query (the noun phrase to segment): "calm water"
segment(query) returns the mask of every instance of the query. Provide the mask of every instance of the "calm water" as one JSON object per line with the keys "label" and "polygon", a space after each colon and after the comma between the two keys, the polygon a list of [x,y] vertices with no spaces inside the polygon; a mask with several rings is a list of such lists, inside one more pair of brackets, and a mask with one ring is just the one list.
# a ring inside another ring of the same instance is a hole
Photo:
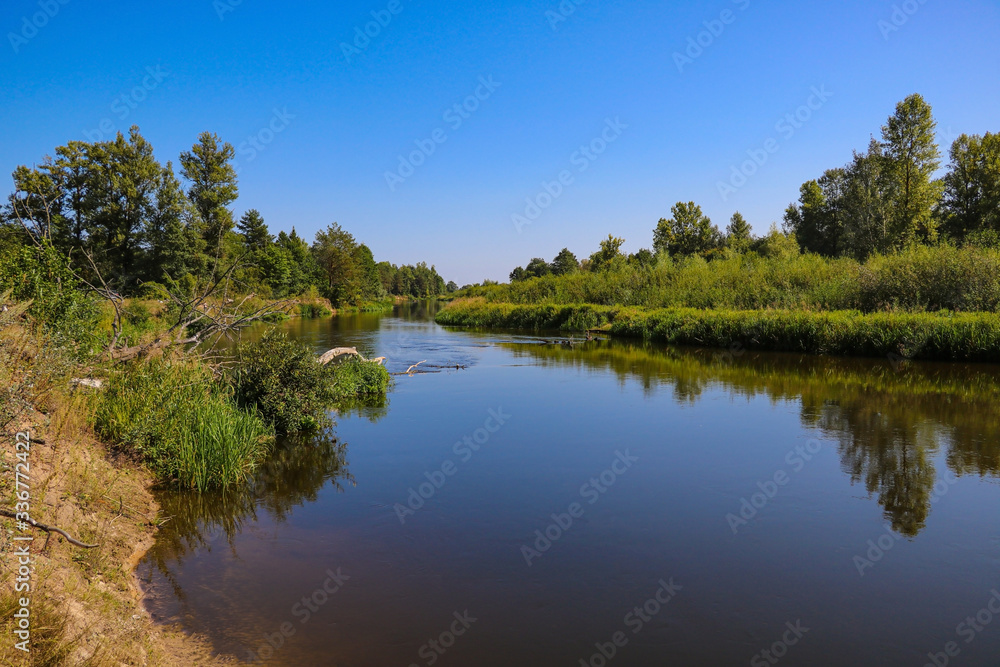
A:
{"label": "calm water", "polygon": [[388,355],[391,372],[425,359],[428,373],[398,377],[387,404],[339,415],[334,431],[309,442],[285,442],[250,489],[223,497],[163,496],[164,512],[173,516],[139,569],[155,617],[208,635],[219,651],[271,665],[335,666],[689,665],[927,665],[999,665],[1000,657],[1000,436],[998,367],[918,364],[676,349],[604,340],[571,347],[541,344],[537,337],[441,329],[423,307],[386,315],[289,322],[287,331],[320,349],[353,344],[369,355]]}

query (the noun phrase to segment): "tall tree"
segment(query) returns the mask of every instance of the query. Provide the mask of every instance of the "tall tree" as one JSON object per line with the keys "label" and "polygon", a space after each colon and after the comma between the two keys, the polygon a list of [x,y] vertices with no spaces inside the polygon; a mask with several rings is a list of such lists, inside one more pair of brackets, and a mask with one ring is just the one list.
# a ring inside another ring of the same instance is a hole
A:
{"label": "tall tree", "polygon": [[106,280],[116,282],[119,287],[131,285],[144,271],[137,263],[141,247],[145,242],[146,223],[153,215],[156,205],[155,195],[162,175],[162,166],[154,159],[152,146],[141,135],[138,127],[132,126],[127,140],[121,132],[111,141],[93,144],[88,152],[94,177],[91,183],[92,221],[90,235],[90,247]]}
{"label": "tall tree", "polygon": [[608,238],[600,242],[600,249],[590,256],[590,270],[597,271],[605,267],[614,259],[621,256],[620,248],[625,242],[625,238],[615,237],[609,234]]}
{"label": "tall tree", "polygon": [[180,157],[183,175],[190,183],[188,194],[204,224],[204,234],[209,253],[221,259],[224,237],[233,229],[233,213],[228,207],[238,196],[237,174],[231,163],[235,154],[233,146],[228,143],[222,143],[214,133],[203,132],[190,151],[183,152]]}
{"label": "tall tree", "polygon": [[728,246],[738,251],[742,251],[748,248],[752,240],[752,229],[740,212],[736,211],[732,216],[729,224],[726,229],[726,242]]}
{"label": "tall tree", "polygon": [[665,252],[671,255],[689,255],[706,253],[721,244],[721,234],[708,217],[704,215],[701,208],[693,202],[677,202],[671,209],[672,215],[671,219],[660,219],[654,231],[653,245],[656,252]]}
{"label": "tall tree", "polygon": [[255,209],[249,209],[241,218],[237,224],[237,228],[242,236],[246,247],[252,251],[262,251],[273,243],[273,239],[261,214]]}
{"label": "tall tree", "polygon": [[936,124],[931,108],[919,94],[913,94],[898,104],[894,113],[882,129],[883,152],[891,207],[890,232],[894,237],[892,246],[901,247],[916,240],[931,240],[937,236],[932,212],[941,195],[941,184],[933,180],[933,175],[940,165],[940,154],[935,137]]}
{"label": "tall tree", "polygon": [[866,154],[855,152],[852,162],[846,167],[840,207],[844,222],[842,245],[844,252],[862,260],[874,252],[885,252],[892,248],[900,246],[900,238],[893,233],[892,176],[889,164],[878,141],[872,139]]}
{"label": "tall tree", "polygon": [[989,230],[1000,233],[1000,134],[985,133],[985,136],[962,134],[952,145],[950,151],[950,169],[944,180],[945,190],[942,205],[942,215],[946,231],[953,237],[962,240],[972,233]]}
{"label": "tall tree", "polygon": [[579,262],[575,256],[568,248],[564,248],[556,255],[551,264],[551,272],[556,275],[565,275],[577,271],[579,267]]}
{"label": "tall tree", "polygon": [[184,193],[181,185],[174,173],[172,163],[168,162],[161,172],[155,196],[155,206],[148,225],[146,237],[149,245],[149,255],[145,273],[148,280],[174,283],[186,275],[198,276],[205,271],[204,241],[201,235],[196,212]]}
{"label": "tall tree", "polygon": [[358,284],[359,277],[354,253],[357,246],[354,237],[337,223],[333,223],[326,229],[318,232],[312,250],[318,264],[325,276],[324,295],[336,305],[355,302],[359,291]]}

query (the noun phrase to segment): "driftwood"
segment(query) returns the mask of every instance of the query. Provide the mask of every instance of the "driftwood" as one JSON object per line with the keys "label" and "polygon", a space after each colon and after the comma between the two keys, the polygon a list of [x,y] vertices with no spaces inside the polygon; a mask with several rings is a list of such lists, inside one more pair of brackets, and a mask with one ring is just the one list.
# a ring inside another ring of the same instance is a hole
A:
{"label": "driftwood", "polygon": [[321,355],[318,359],[319,363],[326,365],[332,361],[336,361],[344,357],[356,357],[362,361],[376,362],[383,366],[387,357],[379,357],[371,359],[367,359],[359,353],[357,349],[353,347],[342,347],[340,348],[334,348]]}
{"label": "driftwood", "polygon": [[427,360],[424,360],[410,366],[405,373],[405,374],[409,374],[422,364],[426,363]]}
{"label": "driftwood", "polygon": [[[28,518],[26,522],[32,526],[48,533],[54,532],[61,535],[71,544],[78,547],[89,549],[98,548],[99,544],[86,544],[75,539],[65,531],[57,527],[51,526],[35,521],[34,519]],[[0,516],[4,516],[17,519],[17,512],[6,508],[0,508]]]}

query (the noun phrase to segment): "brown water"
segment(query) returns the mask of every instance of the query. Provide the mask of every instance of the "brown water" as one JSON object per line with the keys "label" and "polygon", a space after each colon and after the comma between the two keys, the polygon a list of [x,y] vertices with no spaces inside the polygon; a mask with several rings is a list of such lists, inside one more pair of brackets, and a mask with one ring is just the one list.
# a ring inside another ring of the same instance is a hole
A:
{"label": "brown water", "polygon": [[306,442],[284,442],[251,487],[224,496],[167,495],[160,499],[171,519],[139,569],[155,617],[206,634],[220,652],[269,665],[391,666],[454,665],[1000,665],[1000,440],[998,367],[677,349],[607,340],[569,347],[540,344],[535,337],[444,330],[422,306],[390,314],[288,322],[289,332],[320,350],[346,344],[388,359],[395,372],[421,360],[435,373],[399,377],[386,404],[338,415],[335,430]]}

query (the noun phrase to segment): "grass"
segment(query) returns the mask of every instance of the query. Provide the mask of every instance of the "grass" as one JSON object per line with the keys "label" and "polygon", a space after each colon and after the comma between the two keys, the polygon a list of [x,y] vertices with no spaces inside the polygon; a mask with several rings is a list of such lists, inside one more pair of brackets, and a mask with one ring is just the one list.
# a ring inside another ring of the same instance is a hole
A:
{"label": "grass", "polygon": [[114,374],[106,391],[99,396],[94,414],[94,426],[97,433],[119,450],[145,462],[160,479],[183,488],[197,489],[222,488],[243,482],[250,477],[271,446],[273,432],[255,408],[240,410],[222,385],[214,381],[209,370],[197,362],[171,362],[162,359],[130,363]]}
{"label": "grass", "polygon": [[812,254],[797,254],[785,257],[761,257],[754,253],[732,254],[709,262],[700,257],[676,258],[661,256],[652,266],[644,267],[620,258],[600,272],[579,271],[568,275],[542,277],[501,285],[478,286],[462,291],[462,297],[481,297],[493,303],[574,305],[579,304],[631,306],[657,308],[828,310],[935,312],[940,310],[993,312],[1000,308],[1000,249],[944,246],[916,246],[894,254],[873,256],[863,263],[849,258],[826,258]]}
{"label": "grass", "polygon": [[843,355],[876,356],[896,355],[907,358],[972,361],[1000,361],[1000,316],[995,313],[920,313],[839,311],[819,312],[799,310],[703,310],[688,308],[651,309],[584,305],[517,305],[492,303],[481,298],[456,300],[437,315],[436,321],[441,324],[485,328],[580,331],[600,327],[616,336],[662,341],[671,344],[713,347],[729,347],[736,343],[752,349]]}

